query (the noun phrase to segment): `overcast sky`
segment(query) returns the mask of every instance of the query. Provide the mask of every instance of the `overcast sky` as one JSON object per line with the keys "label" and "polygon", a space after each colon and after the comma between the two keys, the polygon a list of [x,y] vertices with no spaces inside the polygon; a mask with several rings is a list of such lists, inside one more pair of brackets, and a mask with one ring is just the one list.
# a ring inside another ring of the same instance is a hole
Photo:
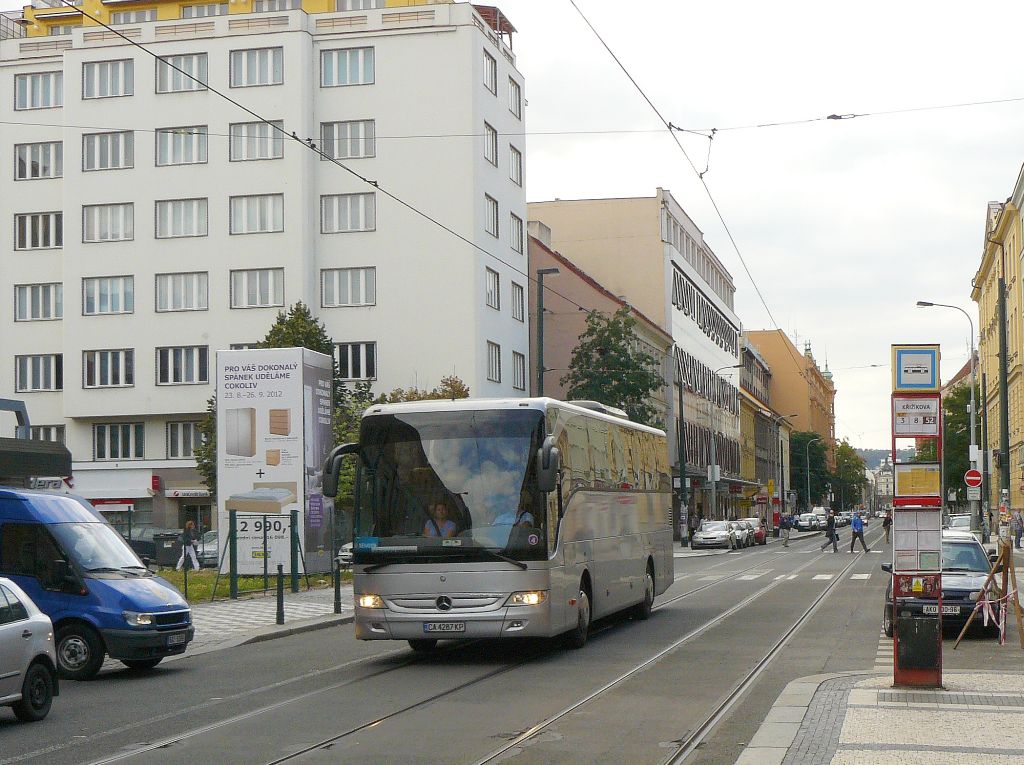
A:
{"label": "overcast sky", "polygon": [[[815,356],[835,373],[837,432],[857,446],[887,447],[889,428],[889,347],[891,343],[941,342],[944,378],[953,375],[968,358],[968,321],[956,310],[914,308],[917,299],[957,304],[977,318],[969,287],[980,258],[986,203],[1009,197],[1024,156],[1024,101],[1012,103],[723,132],[714,137],[706,180],[779,327],[812,343]],[[1020,53],[1015,37],[1002,31],[1023,28],[1024,3],[890,2],[833,3],[693,2],[674,0],[577,0],[579,6],[667,120],[684,128],[701,129],[1022,97],[1024,85],[1016,84]],[[512,43],[526,81],[528,141],[525,178],[528,200],[652,195],[658,185],[670,190],[696,222],[737,283],[736,309],[746,329],[773,326],[695,174],[655,115],[567,0],[488,0],[500,7],[518,30]],[[683,134],[682,144],[701,171],[707,162],[708,140]],[[21,3],[0,0],[0,9],[19,8]]]}

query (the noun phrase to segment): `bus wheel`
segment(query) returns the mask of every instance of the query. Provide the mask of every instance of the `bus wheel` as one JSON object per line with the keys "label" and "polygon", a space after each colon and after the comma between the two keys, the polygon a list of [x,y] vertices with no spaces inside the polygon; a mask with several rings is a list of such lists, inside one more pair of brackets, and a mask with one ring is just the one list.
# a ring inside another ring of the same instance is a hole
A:
{"label": "bus wheel", "polygon": [[577,626],[568,633],[567,642],[568,646],[574,649],[581,649],[586,643],[588,638],[591,618],[591,609],[589,596],[586,590],[581,586],[578,596],[577,605]]}
{"label": "bus wheel", "polygon": [[644,580],[644,593],[643,600],[634,608],[634,616],[639,620],[646,620],[650,618],[653,609],[654,591],[654,578],[652,569],[650,564],[647,565]]}
{"label": "bus wheel", "polygon": [[410,646],[414,651],[424,653],[432,651],[436,647],[437,641],[436,639],[410,639],[408,642]]}

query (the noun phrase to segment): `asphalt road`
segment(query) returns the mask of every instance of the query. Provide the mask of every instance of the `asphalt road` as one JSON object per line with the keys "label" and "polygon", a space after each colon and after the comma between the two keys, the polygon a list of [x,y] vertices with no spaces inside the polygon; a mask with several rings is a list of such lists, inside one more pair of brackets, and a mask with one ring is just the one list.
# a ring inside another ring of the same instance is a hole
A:
{"label": "asphalt road", "polygon": [[[871,669],[877,649],[885,578],[879,567],[889,554],[820,553],[818,536],[783,549],[778,543],[726,555],[676,560],[676,581],[648,622],[617,619],[600,625],[583,651],[570,651],[546,641],[452,644],[424,658],[401,643],[355,641],[349,625],[177,660],[148,673],[113,672],[87,683],[65,682],[48,720],[34,725],[18,724],[7,711],[0,712],[0,763],[176,763],[331,763],[480,763],[541,723],[558,717],[537,734],[492,760],[513,763],[661,763],[758,662],[827,587],[830,594],[688,762],[732,764],[786,683],[797,677],[828,671]],[[946,666],[990,666],[1008,655],[989,641],[969,640],[955,653],[946,649]],[[879,544],[881,528],[873,523],[867,534],[869,544]]]}

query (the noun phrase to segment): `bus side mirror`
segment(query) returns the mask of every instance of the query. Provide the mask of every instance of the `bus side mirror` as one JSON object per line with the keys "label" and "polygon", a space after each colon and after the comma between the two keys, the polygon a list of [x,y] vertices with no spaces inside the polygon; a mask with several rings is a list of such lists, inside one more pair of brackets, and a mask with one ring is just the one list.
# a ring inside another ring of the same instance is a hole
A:
{"label": "bus side mirror", "polygon": [[547,436],[537,453],[536,466],[538,489],[544,493],[555,491],[561,466],[560,461],[560,451],[554,444],[554,436]]}
{"label": "bus side mirror", "polygon": [[335,447],[325,460],[323,471],[322,487],[324,496],[333,497],[337,496],[340,471],[344,456],[351,454],[360,454],[358,443],[347,443],[342,445]]}

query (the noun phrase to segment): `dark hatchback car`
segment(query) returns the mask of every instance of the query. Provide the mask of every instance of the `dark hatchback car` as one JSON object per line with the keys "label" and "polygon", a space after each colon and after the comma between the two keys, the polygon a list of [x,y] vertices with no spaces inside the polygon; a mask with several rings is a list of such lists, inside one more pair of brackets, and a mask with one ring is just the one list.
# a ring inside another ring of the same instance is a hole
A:
{"label": "dark hatchback car", "polygon": [[129,545],[139,557],[155,561],[157,556],[154,535],[167,534],[180,535],[183,530],[148,526],[136,526],[131,529],[130,536],[126,536]]}
{"label": "dark hatchback car", "polygon": [[[942,625],[950,625],[959,630],[968,619],[975,607],[982,587],[991,567],[991,563],[982,546],[971,534],[958,531],[944,530],[942,534]],[[900,599],[900,612],[937,614],[938,610],[936,598],[918,598]],[[883,629],[886,637],[892,637],[895,625],[892,610],[892,582],[891,577],[886,589],[883,619]],[[891,564],[882,564],[883,570],[891,571]],[[972,624],[983,624],[979,614]],[[991,621],[988,628],[995,635]]]}

